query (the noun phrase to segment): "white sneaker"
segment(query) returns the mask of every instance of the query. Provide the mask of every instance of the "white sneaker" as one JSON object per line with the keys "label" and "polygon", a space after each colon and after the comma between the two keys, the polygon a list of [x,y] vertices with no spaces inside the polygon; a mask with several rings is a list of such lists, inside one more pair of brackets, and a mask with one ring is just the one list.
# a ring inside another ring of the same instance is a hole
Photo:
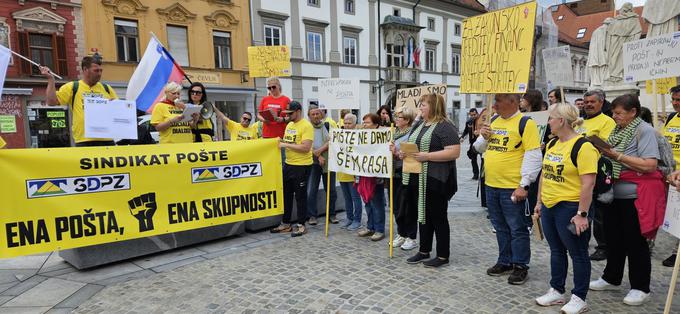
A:
{"label": "white sneaker", "polygon": [[402,250],[410,250],[414,249],[418,247],[418,242],[414,239],[406,238],[406,239],[402,246],[401,247]]}
{"label": "white sneaker", "polygon": [[598,280],[592,281],[589,284],[589,288],[590,290],[599,291],[612,290],[616,290],[620,287],[611,284],[607,282],[604,279],[600,278]]}
{"label": "white sneaker", "polygon": [[569,314],[577,314],[587,312],[589,309],[587,303],[579,297],[575,295],[572,294],[570,301],[560,309],[561,314],[562,313]]}
{"label": "white sneaker", "polygon": [[643,304],[647,299],[649,297],[650,293],[644,293],[643,291],[635,289],[631,289],[624,299],[623,300],[624,304],[635,306]]}
{"label": "white sneaker", "polygon": [[[395,247],[399,247],[403,245],[406,239],[406,238],[400,236],[400,235],[396,235],[392,242],[393,249]],[[389,243],[388,241],[388,245],[389,247]]]}
{"label": "white sneaker", "polygon": [[535,299],[535,300],[538,305],[545,306],[549,306],[563,304],[565,303],[565,298],[564,294],[561,293],[553,288],[550,288],[546,294]]}

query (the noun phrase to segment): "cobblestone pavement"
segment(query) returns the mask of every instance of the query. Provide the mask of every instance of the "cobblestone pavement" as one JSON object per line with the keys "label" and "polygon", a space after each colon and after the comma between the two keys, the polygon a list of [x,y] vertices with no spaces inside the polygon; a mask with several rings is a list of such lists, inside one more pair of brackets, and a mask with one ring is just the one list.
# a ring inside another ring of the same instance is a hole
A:
{"label": "cobblestone pavement", "polygon": [[[405,264],[405,259],[416,252],[395,249],[393,259],[388,257],[387,239],[375,243],[332,225],[328,239],[324,239],[323,226],[311,227],[308,235],[294,239],[287,235],[273,235],[266,231],[242,235],[79,272],[53,254],[0,261],[0,313],[61,313],[73,311],[80,313],[286,313],[351,313],[355,312],[378,313],[558,313],[559,307],[542,308],[532,301],[549,288],[549,254],[547,244],[532,237],[532,259],[529,281],[520,287],[507,284],[507,277],[489,277],[484,271],[495,262],[497,251],[495,237],[476,196],[476,181],[472,181],[469,161],[463,152],[458,165],[459,191],[449,205],[449,220],[451,224],[451,258],[448,266],[437,269]],[[629,307],[621,302],[629,287],[626,276],[621,291],[589,292],[588,300],[592,313],[661,313],[663,309],[672,269],[660,265],[675,243],[668,234],[660,231],[652,257],[652,297],[643,307]],[[596,279],[602,272],[605,262],[593,262],[592,278]],[[680,313],[680,298],[676,297],[673,313]],[[572,287],[571,272],[567,281],[567,291]]]}

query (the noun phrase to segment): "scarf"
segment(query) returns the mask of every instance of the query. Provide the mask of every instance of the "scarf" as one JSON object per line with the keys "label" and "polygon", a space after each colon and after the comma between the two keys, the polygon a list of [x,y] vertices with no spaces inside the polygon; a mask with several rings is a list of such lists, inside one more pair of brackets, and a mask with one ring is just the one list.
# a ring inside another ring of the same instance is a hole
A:
{"label": "scarf", "polygon": [[[624,153],[626,149],[634,138],[638,127],[642,120],[638,117],[636,117],[624,128],[617,126],[615,128],[610,135],[608,142],[613,145],[614,150],[620,153]],[[610,158],[606,157],[611,161],[613,170],[613,179],[619,179],[620,175],[623,165],[614,158]]]}
{"label": "scarf", "polygon": [[[425,225],[425,196],[427,184],[428,168],[429,162],[423,162],[420,175],[419,174],[418,191],[418,222]],[[419,149],[420,152],[429,152],[432,135],[433,132],[436,127],[437,123],[433,123],[425,132],[421,138]],[[407,141],[411,143],[415,143],[425,123],[423,122],[411,133]],[[410,180],[410,174],[404,173],[402,180],[403,185],[408,185]]]}
{"label": "scarf", "polygon": [[411,127],[407,127],[404,131],[399,130],[399,128],[395,128],[394,131],[394,136],[393,140],[395,141],[401,138],[406,135],[411,131]]}

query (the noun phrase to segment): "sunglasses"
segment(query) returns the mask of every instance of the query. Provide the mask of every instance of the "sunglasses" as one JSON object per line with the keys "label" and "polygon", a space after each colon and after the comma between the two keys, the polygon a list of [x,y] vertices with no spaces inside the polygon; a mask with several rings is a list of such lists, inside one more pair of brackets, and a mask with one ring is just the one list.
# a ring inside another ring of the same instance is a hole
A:
{"label": "sunglasses", "polygon": [[249,121],[251,121],[251,118],[245,117],[246,116],[242,117],[242,120]]}
{"label": "sunglasses", "polygon": [[203,92],[199,90],[193,90],[189,92],[193,95],[199,95],[203,94]]}
{"label": "sunglasses", "polygon": [[267,89],[269,90],[273,90],[277,88],[277,86],[268,86]]}

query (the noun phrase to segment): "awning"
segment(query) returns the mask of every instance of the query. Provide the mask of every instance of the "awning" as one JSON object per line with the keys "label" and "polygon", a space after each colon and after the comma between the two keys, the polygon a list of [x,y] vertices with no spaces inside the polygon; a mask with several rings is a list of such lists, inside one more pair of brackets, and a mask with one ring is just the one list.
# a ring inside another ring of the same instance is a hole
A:
{"label": "awning", "polygon": [[34,89],[30,88],[2,88],[2,94],[7,95],[32,95]]}

